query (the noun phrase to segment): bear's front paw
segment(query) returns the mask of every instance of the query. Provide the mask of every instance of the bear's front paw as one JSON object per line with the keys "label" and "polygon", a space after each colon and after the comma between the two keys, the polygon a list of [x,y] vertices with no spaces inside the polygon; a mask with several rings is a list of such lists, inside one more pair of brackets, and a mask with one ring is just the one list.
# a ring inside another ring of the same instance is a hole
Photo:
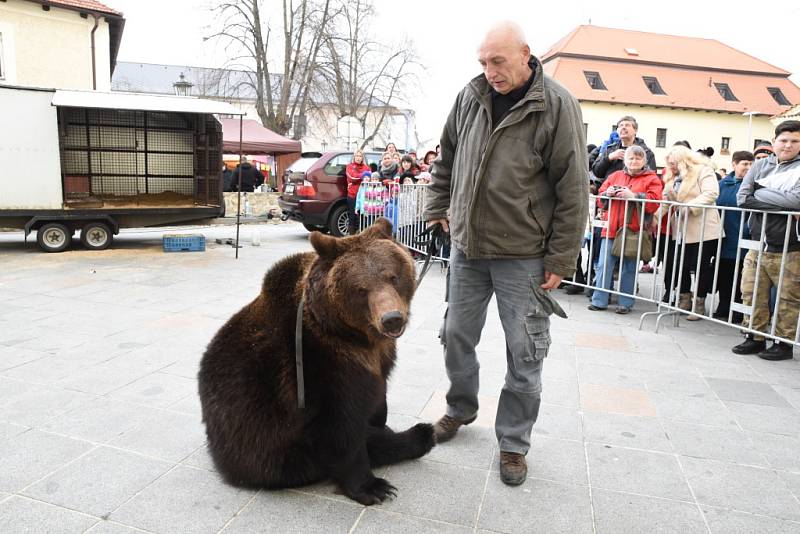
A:
{"label": "bear's front paw", "polygon": [[374,478],[366,483],[356,491],[346,493],[349,497],[366,506],[379,504],[390,497],[396,497],[397,493],[397,488],[392,485],[386,480],[382,478]]}
{"label": "bear's front paw", "polygon": [[433,425],[428,423],[418,423],[409,429],[409,433],[413,436],[413,441],[416,445],[416,454],[414,458],[420,457],[428,453],[436,444],[434,429]]}

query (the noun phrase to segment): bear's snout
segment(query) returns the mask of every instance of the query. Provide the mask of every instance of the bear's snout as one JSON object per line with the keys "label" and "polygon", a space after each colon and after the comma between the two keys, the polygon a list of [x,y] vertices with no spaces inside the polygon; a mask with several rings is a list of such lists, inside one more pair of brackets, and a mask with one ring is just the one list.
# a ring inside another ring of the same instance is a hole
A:
{"label": "bear's snout", "polygon": [[391,337],[398,337],[403,333],[406,321],[402,313],[398,311],[391,311],[384,314],[381,318],[381,323],[383,331],[385,334]]}

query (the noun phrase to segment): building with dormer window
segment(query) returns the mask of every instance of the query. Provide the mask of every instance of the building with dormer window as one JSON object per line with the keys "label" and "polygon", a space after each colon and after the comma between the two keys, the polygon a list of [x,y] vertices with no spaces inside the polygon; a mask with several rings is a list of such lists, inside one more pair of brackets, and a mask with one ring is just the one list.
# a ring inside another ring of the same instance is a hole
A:
{"label": "building with dormer window", "polygon": [[667,150],[678,140],[688,140],[694,148],[714,147],[714,161],[721,167],[730,168],[730,155],[736,150],[752,150],[755,142],[773,137],[774,118],[800,103],[800,88],[789,80],[790,73],[713,39],[677,36],[583,25],[578,27],[550,48],[541,58],[545,72],[567,87],[581,104],[588,143],[599,144],[608,137],[618,119],[625,115],[633,115],[639,124],[639,135],[655,153],[658,165],[662,167]]}

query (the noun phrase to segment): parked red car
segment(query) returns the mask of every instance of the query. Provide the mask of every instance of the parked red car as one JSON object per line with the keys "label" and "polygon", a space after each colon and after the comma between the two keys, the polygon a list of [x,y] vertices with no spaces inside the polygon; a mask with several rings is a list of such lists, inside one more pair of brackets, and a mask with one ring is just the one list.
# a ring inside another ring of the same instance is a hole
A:
{"label": "parked red car", "polygon": [[[278,200],[284,219],[292,219],[301,222],[307,230],[329,232],[335,236],[340,237],[348,234],[349,218],[346,202],[347,188],[345,173],[346,166],[352,161],[353,152],[339,151],[330,151],[325,153],[313,152],[303,153],[300,159],[289,166],[285,173],[283,191]],[[381,153],[375,152],[364,152],[366,163],[380,165]]]}

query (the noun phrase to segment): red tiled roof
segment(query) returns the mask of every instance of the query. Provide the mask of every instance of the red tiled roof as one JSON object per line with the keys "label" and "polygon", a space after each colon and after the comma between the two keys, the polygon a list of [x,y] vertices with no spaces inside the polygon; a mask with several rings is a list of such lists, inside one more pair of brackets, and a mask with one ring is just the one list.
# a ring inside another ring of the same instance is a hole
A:
{"label": "red tiled roof", "polygon": [[554,56],[575,55],[596,57],[636,62],[646,62],[702,68],[765,73],[789,76],[789,72],[772,65],[715,40],[618,29],[587,25],[580,25],[550,48],[541,58],[543,62]]}
{"label": "red tiled roof", "polygon": [[[756,111],[771,115],[780,114],[791,106],[778,104],[767,88],[778,88],[791,104],[800,104],[800,89],[788,79],[789,73],[714,40],[682,37],[587,26],[580,26],[553,46],[543,57],[544,70],[568,88],[579,100],[735,112]],[[598,72],[607,90],[593,89],[586,80],[585,71]],[[656,78],[666,95],[654,95],[643,82],[644,76]],[[724,100],[714,83],[726,83],[738,101]]]}
{"label": "red tiled roof", "polygon": [[[778,87],[791,104],[800,103],[800,89],[785,77],[780,77],[672,68],[667,67],[570,58],[558,58],[544,64],[544,70],[570,90],[578,100],[661,106],[733,112],[756,111],[771,115],[779,114],[791,106],[780,106],[768,91],[767,87]],[[586,80],[584,71],[593,71],[599,74],[607,90],[593,89]],[[666,95],[653,95],[644,82],[642,76],[655,77]],[[721,96],[714,83],[726,83],[738,101],[727,101]]]}
{"label": "red tiled roof", "polygon": [[43,5],[49,5],[55,7],[64,7],[70,9],[80,9],[119,16],[123,15],[122,13],[111,8],[95,0],[42,0],[36,2]]}

